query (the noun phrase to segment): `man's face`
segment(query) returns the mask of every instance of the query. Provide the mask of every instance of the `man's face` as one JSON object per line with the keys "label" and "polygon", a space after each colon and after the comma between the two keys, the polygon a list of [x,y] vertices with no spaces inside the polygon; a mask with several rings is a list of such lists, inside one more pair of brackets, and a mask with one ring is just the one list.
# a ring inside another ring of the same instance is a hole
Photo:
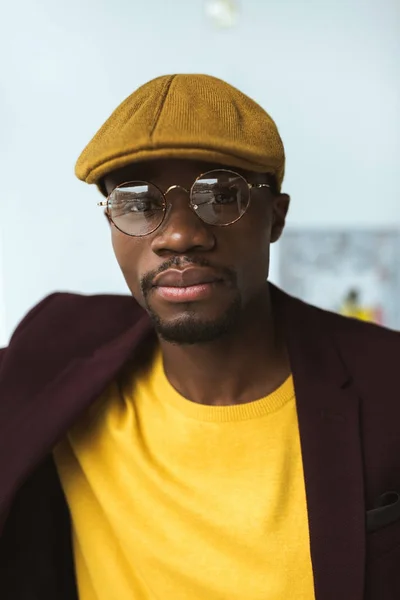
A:
{"label": "man's face", "polygon": [[[269,188],[254,188],[250,191],[251,201],[246,213],[236,222],[227,226],[215,226],[204,223],[189,206],[189,195],[182,188],[190,189],[196,178],[202,173],[222,166],[194,161],[177,160],[161,161],[156,160],[123,168],[108,175],[104,181],[108,195],[116,186],[129,181],[139,180],[151,182],[164,192],[173,185],[182,186],[168,192],[166,199],[170,208],[161,226],[152,233],[142,237],[132,237],[121,232],[111,223],[113,248],[118,262],[132,295],[149,314],[159,335],[167,341],[183,344],[202,343],[215,340],[233,330],[247,310],[251,310],[251,303],[265,291],[269,267],[270,244],[280,238],[290,198],[285,195],[274,195]],[[251,183],[266,183],[266,176],[232,169],[241,174]]]}

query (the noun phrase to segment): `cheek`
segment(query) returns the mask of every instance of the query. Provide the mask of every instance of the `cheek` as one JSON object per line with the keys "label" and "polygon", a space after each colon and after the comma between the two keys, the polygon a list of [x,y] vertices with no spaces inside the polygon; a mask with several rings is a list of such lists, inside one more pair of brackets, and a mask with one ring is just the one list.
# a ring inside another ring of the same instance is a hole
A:
{"label": "cheek", "polygon": [[271,229],[270,220],[263,210],[261,214],[254,214],[248,219],[242,223],[242,227],[234,233],[235,240],[232,245],[235,250],[233,259],[238,267],[237,272],[242,289],[253,291],[260,288],[264,283],[268,276],[269,268],[271,236]]}
{"label": "cheek", "polygon": [[259,265],[266,264],[268,268],[270,252],[272,225],[272,214],[269,206],[265,204],[261,204],[252,216],[251,222],[249,225],[249,239],[252,247],[252,251]]}
{"label": "cheek", "polygon": [[112,235],[112,244],[115,256],[129,288],[135,298],[139,300],[140,293],[140,261],[141,251],[137,240],[126,235],[113,228]]}
{"label": "cheek", "polygon": [[239,226],[235,236],[237,241],[237,245],[240,249],[240,253],[248,258],[252,257],[252,260],[260,261],[264,258],[268,258],[269,254],[269,249],[271,242],[271,215],[267,205],[257,205],[243,217],[243,219],[238,221]]}

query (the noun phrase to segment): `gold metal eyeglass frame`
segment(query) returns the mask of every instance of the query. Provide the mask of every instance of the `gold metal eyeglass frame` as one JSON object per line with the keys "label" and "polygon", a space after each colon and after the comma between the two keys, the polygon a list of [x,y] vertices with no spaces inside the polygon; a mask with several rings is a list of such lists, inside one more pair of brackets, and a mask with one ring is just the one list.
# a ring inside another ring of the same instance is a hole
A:
{"label": "gold metal eyeglass frame", "polygon": [[[206,224],[218,227],[225,227],[233,224],[240,220],[247,211],[250,205],[251,199],[251,190],[254,188],[258,189],[266,187],[271,189],[271,185],[267,183],[249,183],[244,176],[234,171],[227,169],[214,169],[201,174],[197,177],[189,190],[179,185],[171,185],[164,193],[155,183],[138,180],[125,182],[116,186],[108,196],[107,199],[97,203],[98,207],[106,207],[106,213],[109,219],[119,231],[131,237],[144,237],[153,233],[163,224],[169,211],[170,206],[167,205],[167,200],[166,195],[171,191],[175,189],[180,189],[186,192],[189,196],[189,206],[200,220]],[[214,172],[223,172],[232,174],[243,180],[247,185],[249,192],[249,196],[247,205],[244,211],[235,219],[228,223],[220,224],[216,223],[214,224],[208,223],[196,212],[200,206],[191,203],[193,188],[200,179]],[[130,234],[122,230],[114,221],[111,216],[109,208],[115,190],[131,184],[150,184],[156,188],[160,193],[164,202],[162,219],[156,227],[150,231],[143,234]]]}

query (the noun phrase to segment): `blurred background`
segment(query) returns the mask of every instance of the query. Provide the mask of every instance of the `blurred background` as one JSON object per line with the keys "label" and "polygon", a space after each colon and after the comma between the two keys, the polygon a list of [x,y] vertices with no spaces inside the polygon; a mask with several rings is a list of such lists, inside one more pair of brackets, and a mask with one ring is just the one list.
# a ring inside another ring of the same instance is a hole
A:
{"label": "blurred background", "polygon": [[287,232],[273,251],[270,279],[288,291],[328,308],[400,328],[400,0],[146,0],[16,0],[0,5],[0,346],[6,344],[13,329],[31,306],[55,290],[89,293],[127,293],[112,252],[107,224],[96,202],[100,199],[98,191],[74,179],[74,161],[94,133],[124,98],[147,80],[165,73],[202,72],[223,78],[257,100],[277,121],[287,152],[287,167],[284,190],[293,197]]}

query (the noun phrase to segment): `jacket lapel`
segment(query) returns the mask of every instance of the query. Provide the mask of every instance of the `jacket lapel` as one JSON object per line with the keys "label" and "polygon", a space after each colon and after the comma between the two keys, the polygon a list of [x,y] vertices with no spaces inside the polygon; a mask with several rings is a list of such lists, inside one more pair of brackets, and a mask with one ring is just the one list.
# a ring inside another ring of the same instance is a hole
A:
{"label": "jacket lapel", "polygon": [[352,386],[351,378],[342,362],[332,334],[326,324],[328,319],[319,311],[278,291],[295,385],[308,509],[311,552],[314,576],[316,600],[363,600],[365,548],[365,509],[362,452],[360,429],[360,402]]}
{"label": "jacket lapel", "polygon": [[4,514],[15,492],[28,475],[49,453],[83,411],[98,398],[107,385],[116,375],[126,362],[134,358],[140,359],[136,353],[143,353],[145,340],[152,340],[150,321],[144,314],[135,324],[127,322],[126,330],[107,343],[95,349],[87,355],[72,359],[61,372],[33,397],[21,397],[14,389],[18,364],[14,369],[10,367],[0,381],[0,393],[4,418],[0,422],[0,516]]}

